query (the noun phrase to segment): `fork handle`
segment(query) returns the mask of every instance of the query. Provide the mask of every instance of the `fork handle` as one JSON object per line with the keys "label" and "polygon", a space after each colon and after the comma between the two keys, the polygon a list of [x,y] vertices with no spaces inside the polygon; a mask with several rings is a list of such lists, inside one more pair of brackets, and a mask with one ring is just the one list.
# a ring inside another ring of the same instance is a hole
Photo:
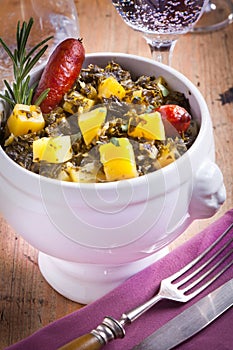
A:
{"label": "fork handle", "polygon": [[111,317],[105,317],[103,321],[97,328],[86,334],[81,336],[82,337],[77,338],[61,347],[57,350],[98,350],[100,349],[109,342],[114,339],[123,338],[125,334],[125,331],[122,324],[125,324],[126,320],[120,322]]}
{"label": "fork handle", "polygon": [[131,323],[139,317],[153,306],[159,301],[163,298],[159,293],[143,304],[139,306],[125,314],[122,314],[120,321],[118,321],[111,317],[105,317],[103,321],[97,328],[93,330],[89,333],[77,338],[61,347],[57,350],[98,350],[100,349],[109,342],[114,339],[121,338],[125,337],[125,331],[123,327],[129,323]]}
{"label": "fork handle", "polygon": [[89,333],[77,338],[61,347],[57,350],[98,350],[102,348],[105,345],[101,340],[91,333]]}

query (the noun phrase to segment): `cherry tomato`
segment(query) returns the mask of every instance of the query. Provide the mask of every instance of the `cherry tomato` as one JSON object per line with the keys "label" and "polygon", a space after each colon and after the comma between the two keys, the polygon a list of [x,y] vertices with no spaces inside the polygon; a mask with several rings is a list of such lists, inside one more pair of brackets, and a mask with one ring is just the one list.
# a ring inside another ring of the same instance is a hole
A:
{"label": "cherry tomato", "polygon": [[191,116],[183,107],[176,105],[162,105],[157,109],[155,109],[161,113],[162,118],[168,120],[176,129],[179,133],[185,132],[188,128],[190,126]]}

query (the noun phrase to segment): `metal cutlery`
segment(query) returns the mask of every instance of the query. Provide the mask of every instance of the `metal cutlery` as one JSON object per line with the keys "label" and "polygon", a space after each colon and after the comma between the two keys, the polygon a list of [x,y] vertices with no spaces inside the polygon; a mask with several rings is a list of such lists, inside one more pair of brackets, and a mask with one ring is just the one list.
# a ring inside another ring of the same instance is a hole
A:
{"label": "metal cutlery", "polygon": [[163,299],[168,299],[184,303],[187,302],[204,290],[227,270],[233,263],[233,259],[230,259],[233,253],[233,248],[229,246],[233,240],[233,235],[230,236],[226,243],[221,245],[224,237],[230,233],[233,227],[233,222],[207,249],[179,271],[169,277],[162,280],[160,286],[159,293],[143,304],[128,312],[122,314],[120,320],[117,320],[112,317],[105,317],[102,323],[89,333],[82,336],[59,348],[59,350],[73,350],[77,349],[88,350],[95,350],[100,349],[105,345],[115,339],[125,337],[125,326],[131,323],[152,307],[159,301]]}
{"label": "metal cutlery", "polygon": [[209,325],[232,306],[233,306],[233,278],[228,281],[212,292],[207,295],[166,323],[160,328],[153,333],[132,349],[133,350],[168,350],[172,349],[202,330]]}

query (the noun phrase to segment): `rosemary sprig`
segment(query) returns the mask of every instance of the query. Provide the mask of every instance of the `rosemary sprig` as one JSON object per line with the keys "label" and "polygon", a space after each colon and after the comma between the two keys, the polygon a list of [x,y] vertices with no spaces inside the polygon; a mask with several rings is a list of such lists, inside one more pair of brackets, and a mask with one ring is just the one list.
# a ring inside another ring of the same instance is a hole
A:
{"label": "rosemary sprig", "polygon": [[[0,94],[0,98],[4,99],[13,109],[15,104],[25,104],[30,105],[32,100],[33,94],[37,84],[30,85],[30,77],[29,73],[47,49],[49,45],[43,45],[54,36],[51,36],[45,39],[32,48],[28,53],[27,50],[27,43],[33,23],[33,17],[27,22],[23,22],[22,27],[20,27],[20,21],[17,25],[16,40],[16,48],[13,53],[2,38],[0,38],[0,43],[12,61],[13,65],[13,70],[14,80],[11,87],[11,84],[4,79],[4,84],[6,88],[4,94]],[[50,89],[47,89],[40,95],[35,104],[38,105],[44,100],[48,93]]]}

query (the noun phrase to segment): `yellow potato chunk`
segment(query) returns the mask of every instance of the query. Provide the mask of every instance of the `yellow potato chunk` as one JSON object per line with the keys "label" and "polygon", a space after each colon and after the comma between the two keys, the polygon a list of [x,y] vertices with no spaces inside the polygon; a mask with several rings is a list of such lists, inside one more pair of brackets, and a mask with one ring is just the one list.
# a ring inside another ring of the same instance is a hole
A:
{"label": "yellow potato chunk", "polygon": [[70,177],[69,181],[83,183],[95,183],[101,181],[105,181],[106,179],[105,175],[103,172],[102,167],[99,166],[99,163],[96,164],[92,163],[88,163],[84,165],[81,164],[81,166],[77,167],[72,164],[69,162],[66,163],[65,171],[69,176]]}
{"label": "yellow potato chunk", "polygon": [[161,140],[159,141],[165,140],[165,132],[164,125],[161,116],[162,115],[158,112],[154,112],[152,113],[147,113],[140,115],[139,116],[139,123],[135,124],[136,121],[135,118],[130,118],[129,124],[128,135],[132,137],[141,138],[143,138],[147,140]]}
{"label": "yellow potato chunk", "polygon": [[80,169],[76,169],[72,167],[68,167],[67,170],[70,176],[72,182],[76,182],[83,183],[81,182],[85,183],[96,182],[96,176],[91,176],[91,174],[87,172],[83,171],[82,172],[82,168]]}
{"label": "yellow potato chunk", "polygon": [[124,100],[129,103],[135,103],[137,101],[142,101],[143,97],[142,94],[143,90],[141,89],[137,90],[132,91],[134,92],[128,92],[128,93],[125,98]]}
{"label": "yellow potato chunk", "polygon": [[70,136],[59,136],[57,137],[44,137],[34,141],[33,144],[33,160],[34,162],[45,161],[49,163],[62,163],[67,161],[72,158],[72,153]]}
{"label": "yellow potato chunk", "polygon": [[97,137],[102,125],[105,121],[105,120],[107,113],[107,108],[105,107],[98,107],[88,112],[80,114],[78,117],[78,122],[85,144],[88,145],[93,141],[93,139]]}
{"label": "yellow potato chunk", "polygon": [[58,179],[60,180],[72,182],[78,182],[78,175],[77,177],[78,171],[70,161],[66,162],[64,168],[62,170],[59,174]]}
{"label": "yellow potato chunk", "polygon": [[45,122],[39,106],[33,105],[16,104],[7,122],[7,125],[10,132],[16,136],[26,135],[27,134],[32,132],[36,132],[41,130],[44,128]]}
{"label": "yellow potato chunk", "polygon": [[130,142],[127,138],[117,138],[115,143],[111,142],[101,145],[99,149],[100,153],[100,160],[103,165],[107,181],[113,181],[131,178],[137,177],[138,175],[133,148]]}
{"label": "yellow potato chunk", "polygon": [[79,175],[78,177],[79,173],[79,172],[73,168],[71,167],[70,167],[66,170],[68,170],[70,177],[71,181],[74,182],[80,182]]}
{"label": "yellow potato chunk", "polygon": [[124,88],[114,77],[110,76],[101,82],[98,88],[98,97],[101,98],[110,98],[111,96],[115,96],[119,98],[120,100],[124,98],[126,93],[125,89]]}
{"label": "yellow potato chunk", "polygon": [[167,146],[160,150],[160,153],[157,159],[157,161],[160,167],[164,167],[169,164],[175,161],[177,158],[176,159],[175,149],[173,149],[167,145]]}
{"label": "yellow potato chunk", "polygon": [[136,99],[142,99],[142,90],[136,90],[134,91],[133,92],[131,102],[132,102]]}
{"label": "yellow potato chunk", "polygon": [[76,91],[72,91],[67,97],[64,102],[63,107],[65,111],[71,114],[73,114],[80,111],[82,112],[84,111],[88,111],[95,103],[95,101],[84,96],[78,92]]}
{"label": "yellow potato chunk", "polygon": [[61,181],[65,181],[70,182],[72,181],[71,178],[68,173],[64,170],[62,170],[58,175],[57,179]]}

